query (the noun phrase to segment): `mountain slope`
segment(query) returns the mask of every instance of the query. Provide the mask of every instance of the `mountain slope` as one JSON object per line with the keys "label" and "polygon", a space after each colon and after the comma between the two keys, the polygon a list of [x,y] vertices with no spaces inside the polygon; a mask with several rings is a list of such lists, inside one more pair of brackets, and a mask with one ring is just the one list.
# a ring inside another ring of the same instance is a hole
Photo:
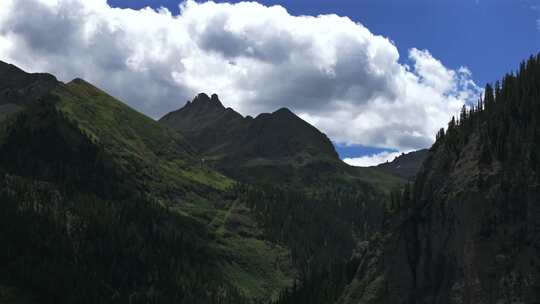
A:
{"label": "mountain slope", "polygon": [[145,180],[145,187],[164,192],[161,188],[173,188],[177,185],[183,185],[187,187],[194,183],[199,189],[202,185],[217,189],[223,189],[231,184],[226,178],[210,170],[200,170],[199,160],[192,148],[179,134],[163,127],[153,120],[135,111],[96,88],[82,80],[78,79],[66,85],[67,91],[59,92],[60,102],[57,106],[68,118],[77,121],[81,129],[94,140],[108,148],[111,154],[132,176]]}
{"label": "mountain slope", "polygon": [[428,149],[423,149],[421,150],[415,151],[405,154],[404,153],[397,157],[392,161],[377,165],[376,168],[381,171],[387,173],[400,177],[407,180],[414,180],[417,173],[428,154]]}
{"label": "mountain slope", "polygon": [[41,98],[59,84],[55,77],[49,74],[28,74],[13,65],[0,61],[0,120],[4,119],[6,115],[14,113],[22,109],[31,103]]}
{"label": "mountain slope", "polygon": [[177,130],[204,155],[205,166],[212,167],[242,183],[235,188],[239,201],[262,227],[262,235],[267,239],[290,249],[289,258],[297,273],[295,286],[281,292],[275,304],[295,303],[323,304],[333,302],[350,279],[350,268],[354,268],[355,260],[351,258],[357,243],[379,229],[387,201],[387,195],[393,188],[399,188],[403,181],[399,178],[372,168],[358,168],[349,166],[339,159],[331,142],[325,135],[287,109],[280,109],[272,113],[263,113],[254,118],[242,116],[231,109],[226,109],[215,95],[199,94],[196,98],[177,111],[165,115],[159,122]]}
{"label": "mountain slope", "polygon": [[[20,97],[27,101],[15,115],[10,115],[0,126],[0,201],[3,210],[0,228],[0,243],[11,250],[2,252],[0,286],[14,286],[44,303],[102,303],[114,298],[116,302],[197,303],[243,303],[245,298],[269,298],[291,284],[293,274],[286,257],[288,249],[264,241],[258,225],[226,191],[234,181],[209,168],[201,168],[200,158],[178,133],[137,112],[81,79],[77,79],[67,84],[58,82],[47,92],[35,99]],[[245,221],[235,225],[229,225],[240,214]],[[3,87],[13,90],[10,83],[2,83]]]}
{"label": "mountain slope", "polygon": [[[15,122],[22,127],[30,128],[27,132],[30,137],[37,132],[43,132],[42,145],[36,145],[35,150],[28,153],[44,150],[42,154],[46,154],[51,147],[47,144],[47,140],[52,142],[62,140],[68,145],[77,136],[84,137],[88,144],[99,148],[101,153],[119,173],[126,177],[125,182],[133,182],[130,186],[142,192],[160,197],[171,197],[204,188],[224,189],[230,182],[223,176],[212,171],[198,169],[199,162],[192,149],[177,133],[165,128],[149,118],[135,111],[84,81],[77,79],[67,84],[59,84],[49,92],[46,99],[35,102],[27,112],[17,118]],[[60,134],[51,134],[46,138],[49,126],[57,126]],[[16,140],[20,139],[21,135],[13,135],[11,139]],[[62,131],[72,129],[64,134]],[[23,153],[24,150],[15,153]]]}
{"label": "mountain slope", "polygon": [[371,168],[356,168],[347,165],[340,160],[331,142],[327,136],[284,107],[272,113],[262,113],[255,118],[242,116],[230,108],[225,108],[214,93],[210,98],[205,94],[200,94],[192,101],[187,103],[183,108],[165,115],[159,122],[178,131],[204,155],[204,163],[239,181],[251,183],[284,184],[313,188],[324,187],[329,184],[344,184],[355,186],[369,184],[385,191],[398,186],[402,183],[401,179]]}
{"label": "mountain slope", "polygon": [[539,163],[540,125],[537,120],[540,115],[540,54],[521,64],[518,74],[507,74],[501,83],[486,87],[485,96],[471,111],[463,110],[458,121],[452,119],[446,132],[441,131],[416,179],[413,189],[403,193],[401,200],[394,202],[392,216],[385,233],[374,239],[364,253],[355,279],[339,303],[538,303],[540,299],[540,209],[538,203],[540,196]]}
{"label": "mountain slope", "polygon": [[[21,109],[0,123],[0,203],[4,212],[0,216],[0,243],[10,250],[0,251],[0,284],[40,302],[51,303],[236,303],[259,302],[324,304],[333,301],[350,279],[350,270],[356,262],[350,259],[357,244],[379,228],[388,197],[382,192],[400,184],[400,180],[372,169],[359,169],[348,166],[337,158],[332,145],[324,135],[286,109],[252,119],[239,116],[219,105],[217,97],[199,96],[201,104],[189,109],[189,126],[210,125],[200,130],[192,129],[208,139],[209,151],[223,153],[200,155],[201,142],[188,142],[187,137],[143,115],[79,78],[67,84],[57,82],[37,98],[30,98],[21,90]],[[215,138],[204,135],[223,130],[229,132],[218,137],[232,136],[232,145],[215,145]],[[30,77],[21,70],[12,69],[22,80]],[[212,125],[220,119],[231,128]],[[6,83],[8,89],[17,84]],[[222,173],[213,169],[214,164]]]}
{"label": "mountain slope", "polygon": [[256,118],[244,117],[230,108],[225,108],[214,93],[211,98],[204,94],[199,94],[192,102],[188,102],[183,108],[165,115],[160,122],[179,131],[205,155],[212,157],[236,160],[244,160],[248,158],[262,158],[273,159],[292,158],[303,155],[308,156],[324,155],[330,158],[336,159],[337,155],[329,139],[315,128],[299,118],[287,109],[281,109],[272,113],[259,114]]}

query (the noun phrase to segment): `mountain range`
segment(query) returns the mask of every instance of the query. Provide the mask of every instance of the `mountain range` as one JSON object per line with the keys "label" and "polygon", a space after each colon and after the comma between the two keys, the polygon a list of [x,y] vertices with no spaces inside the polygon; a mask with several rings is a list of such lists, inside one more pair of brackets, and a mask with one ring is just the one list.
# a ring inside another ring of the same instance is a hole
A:
{"label": "mountain range", "polygon": [[[112,297],[121,302],[136,296],[142,303],[152,299],[168,302],[197,303],[227,301],[234,303],[283,297],[297,280],[314,280],[331,266],[336,275],[343,273],[360,232],[362,239],[376,226],[383,213],[386,188],[401,186],[401,179],[367,168],[353,168],[341,162],[327,137],[286,109],[248,119],[223,107],[216,96],[199,95],[182,109],[167,115],[157,123],[80,78],[64,84],[49,74],[29,74],[12,65],[0,63],[0,75],[2,127],[0,139],[1,197],[6,209],[0,238],[9,249],[2,257],[6,271],[0,273],[1,290],[40,302],[108,302]],[[326,204],[329,198],[341,199],[342,206]],[[41,250],[49,252],[50,258],[38,258]],[[334,227],[333,231],[325,231],[321,223]],[[27,226],[19,223],[37,221],[41,223]],[[329,288],[329,283],[324,281],[320,288]],[[306,216],[313,220],[304,222]]]}
{"label": "mountain range", "polygon": [[370,168],[352,167],[341,161],[327,136],[286,108],[247,118],[222,104],[217,95],[201,94],[156,122],[80,78],[64,84],[49,74],[29,74],[10,64],[0,63],[0,235],[0,303],[314,303],[537,303],[540,299],[539,179],[539,140],[540,54],[521,64],[517,74],[507,74],[501,82],[487,86],[483,98],[473,108],[464,107],[459,117],[451,120],[430,149],[401,155],[393,161]]}
{"label": "mountain range", "polygon": [[288,109],[283,108],[271,113],[263,113],[254,118],[250,117],[244,117],[232,109],[224,107],[215,93],[210,97],[203,93],[197,96],[192,102],[188,102],[183,108],[166,115],[158,121],[185,135],[195,146],[201,154],[210,158],[222,159],[226,161],[235,160],[244,160],[252,158],[262,158],[273,160],[289,158],[299,163],[311,158],[320,157],[335,160],[339,159],[333,145],[327,137],[317,129],[301,119]]}
{"label": "mountain range", "polygon": [[360,168],[348,166],[341,161],[333,145],[327,136],[286,108],[282,108],[272,113],[262,113],[254,118],[250,116],[244,117],[233,109],[224,107],[216,94],[211,96],[201,93],[183,107],[162,117],[158,122],[179,132],[193,145],[205,164],[241,182],[260,183],[292,183],[302,187],[309,184],[312,188],[316,184],[339,181],[346,184],[369,183],[386,187],[388,183],[400,183],[400,177],[393,172],[389,173],[397,177],[392,178],[376,168]]}
{"label": "mountain range", "polygon": [[407,180],[414,180],[422,164],[426,158],[428,154],[428,148],[419,150],[407,153],[403,153],[390,162],[383,163],[376,166],[379,170],[400,177]]}

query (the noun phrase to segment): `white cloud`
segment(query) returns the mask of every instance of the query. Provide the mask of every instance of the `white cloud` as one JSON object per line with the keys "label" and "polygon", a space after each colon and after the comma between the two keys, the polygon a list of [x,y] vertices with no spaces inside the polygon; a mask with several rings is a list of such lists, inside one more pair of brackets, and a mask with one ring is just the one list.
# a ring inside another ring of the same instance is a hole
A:
{"label": "white cloud", "polygon": [[286,106],[328,134],[335,142],[394,148],[404,150],[430,146],[436,132],[468,101],[475,100],[479,93],[467,68],[449,69],[427,51],[414,49],[408,54],[412,67],[400,64],[398,50],[389,39],[373,34],[362,25],[347,18],[334,15],[308,16],[293,16],[280,6],[267,7],[255,2],[242,2],[236,4],[188,1],[181,4],[181,14],[175,17],[166,9],[155,10],[149,9],[136,10],[112,8],[103,0],[4,0],[0,10],[0,58],[32,71],[49,71],[65,81],[82,76],[138,109],[156,118],[181,106],[199,92],[218,93],[224,104],[250,115]]}
{"label": "white cloud", "polygon": [[402,153],[400,152],[390,152],[384,151],[377,154],[363,156],[361,157],[349,158],[345,158],[343,161],[350,165],[354,166],[365,167],[373,166],[387,162],[392,161]]}

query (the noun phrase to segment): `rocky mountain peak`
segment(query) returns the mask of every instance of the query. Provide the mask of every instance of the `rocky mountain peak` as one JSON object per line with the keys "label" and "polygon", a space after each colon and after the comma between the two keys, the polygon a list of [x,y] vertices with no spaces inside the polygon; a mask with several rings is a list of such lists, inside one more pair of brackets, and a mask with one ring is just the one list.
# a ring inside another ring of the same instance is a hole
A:
{"label": "rocky mountain peak", "polygon": [[192,108],[196,108],[204,110],[214,109],[215,110],[224,110],[225,108],[219,99],[218,95],[216,94],[212,94],[210,98],[206,93],[200,93],[194,98],[192,102],[188,102],[188,105]]}
{"label": "rocky mountain peak", "polygon": [[190,103],[178,110],[165,115],[160,121],[168,126],[178,130],[190,140],[205,154],[213,154],[235,158],[267,158],[271,159],[292,157],[301,154],[310,155],[314,157],[323,155],[335,159],[339,159],[331,142],[324,134],[286,108],[281,108],[271,113],[261,113],[256,118],[244,117],[232,109],[224,107],[216,94],[208,95],[201,93]]}

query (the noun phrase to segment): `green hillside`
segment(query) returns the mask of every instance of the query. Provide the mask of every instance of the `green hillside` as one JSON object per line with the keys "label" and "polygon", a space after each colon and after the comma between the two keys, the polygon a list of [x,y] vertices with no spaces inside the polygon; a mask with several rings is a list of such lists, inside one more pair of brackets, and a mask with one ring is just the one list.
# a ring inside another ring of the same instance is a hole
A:
{"label": "green hillside", "polygon": [[199,189],[202,185],[212,188],[222,190],[231,184],[231,180],[211,170],[200,170],[200,161],[189,144],[177,133],[162,126],[153,120],[137,112],[98,89],[83,80],[78,79],[66,84],[66,90],[59,90],[55,93],[60,99],[55,107],[70,120],[76,121],[83,132],[98,144],[104,146],[118,164],[126,173],[133,174],[150,191],[166,195],[166,191],[176,190],[182,186],[189,187],[195,190],[194,183]]}
{"label": "green hillside", "polygon": [[[3,269],[13,270],[0,273],[0,282],[5,281],[6,286],[14,286],[41,301],[102,303],[107,297],[117,297],[119,302],[136,295],[143,302],[154,296],[157,302],[169,303],[168,299],[181,299],[186,303],[216,303],[258,297],[269,298],[292,283],[292,270],[287,261],[287,250],[263,241],[257,231],[257,226],[248,215],[244,216],[253,235],[241,234],[242,226],[228,224],[241,208],[234,200],[225,198],[225,189],[233,184],[232,180],[208,168],[201,167],[200,159],[178,133],[164,127],[82,80],[75,80],[65,85],[60,83],[45,96],[3,122],[0,150],[0,171],[3,181],[0,188],[1,201],[6,211],[0,238],[11,249],[5,252]],[[57,280],[41,286],[38,281],[58,274],[72,283],[66,292]],[[50,256],[39,260],[37,254],[43,250],[51,252]],[[69,232],[74,220],[80,226],[76,232]],[[21,263],[34,269],[25,271],[19,267]],[[93,277],[96,283],[86,282],[85,276]],[[75,239],[85,239],[84,243],[76,246]],[[118,257],[126,262],[116,268]],[[82,301],[85,292],[94,295]],[[38,219],[35,225],[23,224]],[[128,276],[119,282],[117,276]],[[154,279],[147,278],[151,273]]]}
{"label": "green hillside", "polygon": [[[202,154],[194,137],[174,130],[145,116],[81,79],[64,84],[47,75],[32,76],[9,65],[6,71],[25,81],[25,87],[33,87],[33,80],[46,83],[39,95],[28,97],[23,89],[18,90],[25,102],[17,103],[18,97],[8,102],[17,104],[17,112],[2,113],[5,119],[0,122],[0,201],[5,212],[0,215],[0,241],[8,250],[0,251],[0,284],[4,293],[0,298],[43,303],[261,303],[325,303],[336,299],[351,278],[350,272],[356,264],[353,254],[358,244],[378,229],[387,204],[390,190],[401,186],[402,180],[374,170],[350,167],[339,160],[327,137],[286,109],[256,119],[242,139],[245,143],[240,154],[220,155]],[[208,117],[191,112],[193,121],[208,125]],[[0,80],[1,87],[10,91],[13,85],[5,74]],[[237,116],[228,109],[223,121]]]}
{"label": "green hillside", "polygon": [[252,184],[284,184],[302,188],[318,189],[327,185],[342,184],[362,188],[367,184],[375,187],[384,192],[402,185],[404,181],[400,178],[369,168],[350,167],[340,160],[333,145],[327,136],[286,108],[280,109],[271,113],[263,113],[254,118],[249,116],[244,117],[233,109],[224,107],[217,95],[208,96],[202,92],[180,109],[167,114],[158,121],[162,124],[176,130],[185,137],[204,158],[208,165],[239,181]]}

